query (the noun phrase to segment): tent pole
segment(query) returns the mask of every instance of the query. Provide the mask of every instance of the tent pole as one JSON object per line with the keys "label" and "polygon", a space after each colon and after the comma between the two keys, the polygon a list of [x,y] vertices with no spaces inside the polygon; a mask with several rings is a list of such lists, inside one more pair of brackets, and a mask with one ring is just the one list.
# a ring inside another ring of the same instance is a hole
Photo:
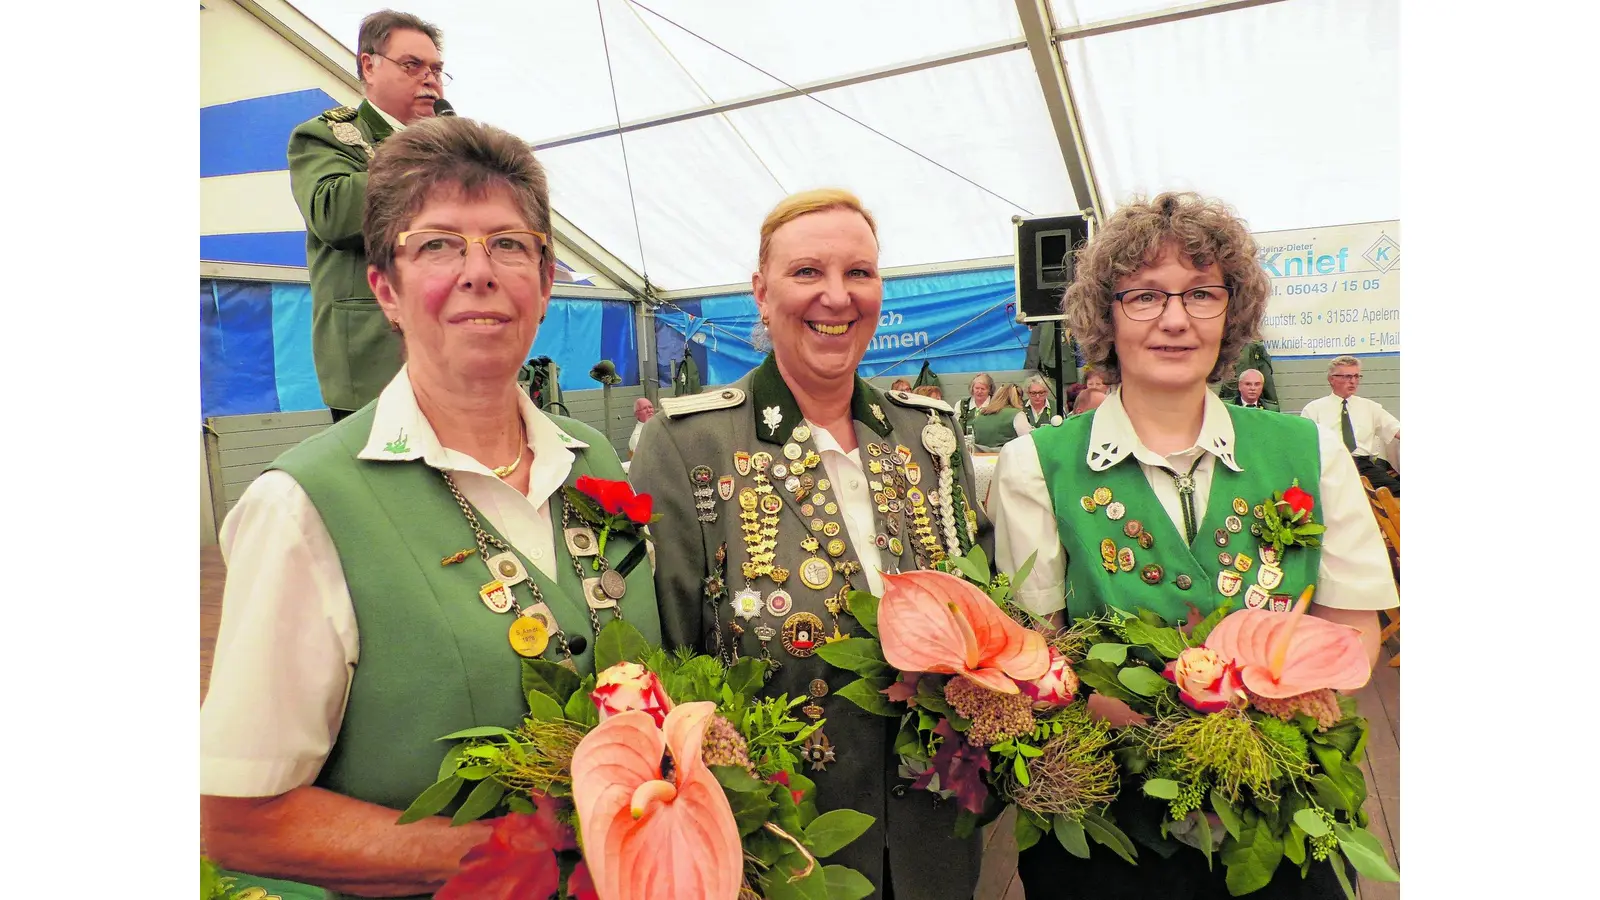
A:
{"label": "tent pole", "polygon": [[1103,216],[1103,208],[1084,136],[1076,102],[1053,36],[1053,25],[1047,0],[1014,0],[1028,47],[1076,201],[1086,215],[1096,218]]}

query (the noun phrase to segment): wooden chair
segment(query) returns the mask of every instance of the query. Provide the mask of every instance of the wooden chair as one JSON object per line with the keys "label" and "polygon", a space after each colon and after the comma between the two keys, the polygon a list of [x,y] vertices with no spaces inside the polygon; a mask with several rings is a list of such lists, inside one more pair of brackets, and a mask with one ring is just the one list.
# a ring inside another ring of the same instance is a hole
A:
{"label": "wooden chair", "polygon": [[[1400,516],[1399,501],[1386,487],[1375,489],[1366,477],[1362,477],[1362,482],[1378,525],[1390,554],[1392,567],[1398,587],[1399,580],[1400,544]],[[1385,642],[1392,638],[1398,638],[1400,627],[1399,609],[1386,611],[1390,620],[1381,633],[1380,640]],[[1388,664],[1392,667],[1398,667],[1400,658],[1398,652]]]}

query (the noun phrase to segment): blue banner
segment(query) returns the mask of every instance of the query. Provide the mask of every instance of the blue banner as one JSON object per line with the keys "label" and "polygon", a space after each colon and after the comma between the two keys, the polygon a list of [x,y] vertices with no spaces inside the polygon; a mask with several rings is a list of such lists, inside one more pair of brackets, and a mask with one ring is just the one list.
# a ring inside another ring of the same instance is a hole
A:
{"label": "blue banner", "polygon": [[[1027,327],[1016,322],[1013,269],[997,268],[886,279],[878,328],[858,370],[862,376],[901,375],[914,378],[926,359],[937,373],[1022,369],[1029,336]],[[656,312],[657,377],[661,385],[670,386],[670,363],[683,357],[685,345],[698,364],[704,385],[726,384],[743,376],[765,357],[751,345],[751,332],[758,319],[753,294],[745,293],[678,302]]]}

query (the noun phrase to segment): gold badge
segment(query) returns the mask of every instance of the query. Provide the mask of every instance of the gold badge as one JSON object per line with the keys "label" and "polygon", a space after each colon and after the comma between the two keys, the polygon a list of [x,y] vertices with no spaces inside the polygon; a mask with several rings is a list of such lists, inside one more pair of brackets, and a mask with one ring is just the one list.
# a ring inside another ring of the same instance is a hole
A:
{"label": "gold badge", "polygon": [[1263,566],[1277,566],[1279,559],[1278,552],[1269,544],[1263,544],[1258,547],[1258,558]]}
{"label": "gold badge", "polygon": [[766,472],[770,467],[773,461],[773,455],[767,452],[761,451],[752,455],[751,460],[751,467],[753,471],[760,473]]}
{"label": "gold badge", "polygon": [[834,575],[832,567],[829,563],[820,557],[812,556],[803,561],[799,568],[799,576],[801,580],[807,587],[817,590],[822,590],[828,587],[832,582]]}
{"label": "gold badge", "polygon": [[1102,560],[1109,563],[1115,562],[1117,557],[1117,549],[1114,541],[1110,538],[1106,538],[1101,541],[1100,550]]}
{"label": "gold badge", "polygon": [[1250,513],[1250,505],[1241,497],[1235,497],[1232,502],[1232,506],[1235,514],[1242,517]]}
{"label": "gold badge", "polygon": [[811,429],[803,422],[795,426],[791,433],[791,439],[796,442],[806,442],[811,436]]}
{"label": "gold badge", "polygon": [[836,522],[829,521],[825,523],[822,531],[824,535],[831,538],[837,536],[841,530],[841,526]]}
{"label": "gold badge", "polygon": [[607,594],[602,588],[600,577],[584,579],[582,583],[583,594],[587,604],[590,608],[595,610],[616,608],[616,600]]}
{"label": "gold badge", "polygon": [[783,623],[781,640],[784,648],[789,654],[798,658],[807,658],[815,654],[817,645],[822,641],[823,622],[816,615],[808,612],[798,612],[788,617]]}
{"label": "gold badge", "polygon": [[1287,594],[1275,594],[1271,596],[1270,605],[1270,609],[1274,612],[1288,612],[1293,608],[1294,598]]}
{"label": "gold badge", "polygon": [[1241,574],[1248,572],[1253,564],[1254,559],[1242,551],[1235,555],[1234,566]]}
{"label": "gold badge", "polygon": [[742,509],[748,512],[756,510],[759,500],[757,492],[753,488],[747,487],[739,493],[739,504]]}
{"label": "gold badge", "polygon": [[888,543],[890,552],[897,557],[903,554],[904,550],[904,543],[897,537],[891,537]]}
{"label": "gold badge", "polygon": [[905,473],[907,481],[913,486],[920,484],[922,477],[922,473],[920,465],[916,463],[908,463],[905,467]]}
{"label": "gold badge", "polygon": [[1140,532],[1137,539],[1141,548],[1146,549],[1152,549],[1154,541],[1153,534],[1147,530]]}
{"label": "gold badge", "polygon": [[1146,583],[1153,586],[1160,583],[1164,575],[1164,570],[1162,566],[1153,563],[1145,565],[1140,573],[1142,580]]}
{"label": "gold badge", "polygon": [[1125,536],[1131,539],[1135,539],[1143,532],[1142,523],[1138,520],[1130,520],[1123,525],[1123,532]]}
{"label": "gold badge", "polygon": [[1255,519],[1264,519],[1265,515],[1265,508],[1263,504],[1258,504],[1254,506],[1252,512]]}
{"label": "gold badge", "polygon": [[1096,488],[1093,492],[1092,497],[1093,501],[1099,506],[1105,506],[1112,502],[1113,496],[1112,492],[1108,487],[1102,486]]}
{"label": "gold badge", "polygon": [[508,636],[511,647],[520,657],[535,658],[543,654],[549,643],[549,633],[543,621],[533,616],[519,616],[510,626]]}
{"label": "gold badge", "polygon": [[824,509],[825,514],[832,516],[833,515],[837,515],[838,511],[838,504],[832,501],[830,501],[825,504]]}
{"label": "gold badge", "polygon": [[1241,532],[1243,528],[1242,520],[1237,516],[1228,516],[1225,520],[1225,527],[1228,532],[1236,534]]}
{"label": "gold badge", "polygon": [[1126,508],[1124,504],[1119,501],[1113,501],[1106,506],[1106,513],[1108,518],[1112,520],[1120,520],[1126,515]]}
{"label": "gold badge", "polygon": [[845,542],[838,538],[829,541],[826,550],[829,556],[837,558],[843,555],[846,549]]}
{"label": "gold badge", "polygon": [[788,592],[781,590],[775,590],[768,594],[765,602],[768,614],[776,618],[781,618],[787,615],[792,611],[793,603],[792,597]]}
{"label": "gold badge", "polygon": [[1135,566],[1135,556],[1132,548],[1124,547],[1119,550],[1117,554],[1117,561],[1119,569],[1123,572],[1132,572]]}
{"label": "gold badge", "polygon": [[1175,579],[1176,586],[1181,590],[1187,591],[1192,587],[1193,579],[1188,574],[1179,574]]}
{"label": "gold badge", "polygon": [[783,446],[782,451],[785,458],[791,461],[796,461],[801,459],[803,455],[803,451],[800,445],[791,441]]}
{"label": "gold badge", "polygon": [[769,494],[759,499],[761,511],[769,515],[775,515],[782,510],[783,502],[779,496],[775,494]]}
{"label": "gold badge", "polygon": [[1080,498],[1080,504],[1086,513],[1094,513],[1098,507],[1095,501],[1091,496],[1086,495]]}

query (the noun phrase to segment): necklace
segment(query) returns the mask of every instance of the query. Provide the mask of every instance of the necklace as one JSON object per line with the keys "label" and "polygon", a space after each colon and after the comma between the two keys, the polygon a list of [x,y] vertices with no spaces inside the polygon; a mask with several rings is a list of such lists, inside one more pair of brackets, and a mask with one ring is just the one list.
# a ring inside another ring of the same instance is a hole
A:
{"label": "necklace", "polygon": [[519,445],[518,454],[515,460],[506,466],[492,468],[492,473],[502,480],[508,477],[518,469],[522,460],[527,443],[525,429],[519,428]]}

